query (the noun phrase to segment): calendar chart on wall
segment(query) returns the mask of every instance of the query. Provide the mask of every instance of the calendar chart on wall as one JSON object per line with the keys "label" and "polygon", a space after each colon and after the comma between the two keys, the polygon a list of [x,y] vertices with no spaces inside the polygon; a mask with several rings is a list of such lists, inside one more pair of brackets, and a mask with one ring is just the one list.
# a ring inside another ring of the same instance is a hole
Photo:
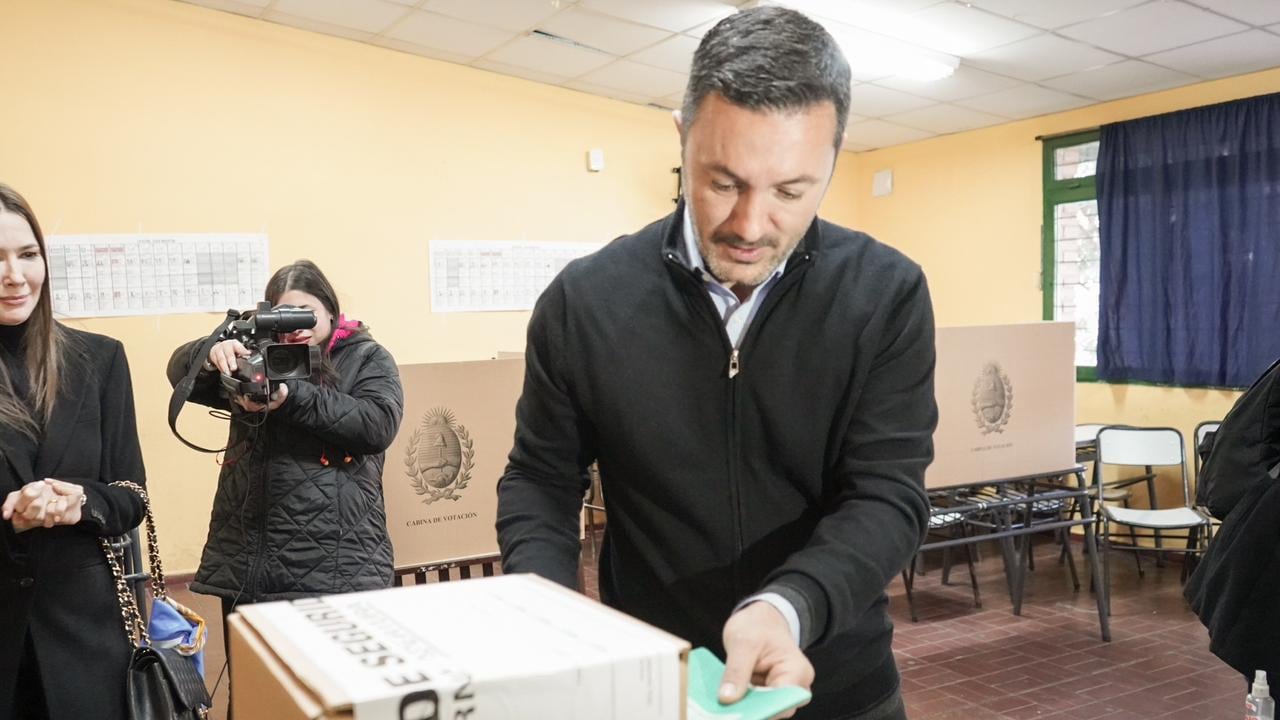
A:
{"label": "calendar chart on wall", "polygon": [[539,296],[567,263],[602,248],[600,243],[511,241],[468,241],[434,240],[429,243],[430,259],[431,310],[436,313],[531,310]]}
{"label": "calendar chart on wall", "polygon": [[266,234],[162,234],[98,235],[61,235],[48,237],[47,248],[54,312],[61,317],[97,317],[212,312],[222,313],[230,308],[245,310],[253,308],[261,297],[268,278],[268,242]]}

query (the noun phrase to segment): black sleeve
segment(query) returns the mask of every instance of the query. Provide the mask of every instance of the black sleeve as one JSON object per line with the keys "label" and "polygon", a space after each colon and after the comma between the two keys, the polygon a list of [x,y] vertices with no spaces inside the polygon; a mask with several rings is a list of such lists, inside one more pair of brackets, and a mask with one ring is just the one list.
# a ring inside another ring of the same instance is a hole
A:
{"label": "black sleeve", "polygon": [[[220,373],[216,370],[203,369],[195,376],[192,392],[187,401],[218,409],[231,410],[229,399],[222,395]],[[167,375],[171,386],[176,386],[189,371],[193,363],[204,364],[207,358],[196,358],[195,356],[207,338],[203,338],[183,345],[176,349],[170,359],[167,370]]]}
{"label": "black sleeve", "polygon": [[927,283],[917,268],[916,277],[892,301],[880,345],[853,412],[836,470],[838,489],[833,508],[818,524],[807,546],[794,554],[766,579],[766,590],[773,589],[789,599],[800,597],[803,646],[853,627],[916,552],[928,527],[929,507],[922,477],[933,456],[932,436],[938,420],[934,391],[935,352],[933,315]]}
{"label": "black sleeve", "polygon": [[349,394],[333,388],[304,381],[289,382],[287,400],[272,413],[272,417],[279,418],[351,453],[366,455],[384,452],[394,440],[402,418],[404,406],[403,390],[395,361],[386,349],[371,343],[374,347],[367,351],[357,370],[357,377]]}
{"label": "black sleeve", "polygon": [[595,458],[593,436],[575,404],[561,359],[573,355],[565,351],[565,302],[562,282],[558,278],[541,296],[532,315],[527,336],[525,379],[522,394],[517,406],[517,423],[513,449],[498,488],[497,528],[504,572],[531,572],[576,590],[580,551],[579,516],[587,483],[585,469]]}
{"label": "black sleeve", "polygon": [[133,391],[127,358],[122,345],[117,342],[100,390],[101,426],[101,456],[99,462],[99,477],[83,483],[86,498],[78,528],[97,536],[111,536],[120,535],[139,525],[144,517],[145,506],[141,497],[131,489],[108,485],[120,481],[129,481],[146,488],[145,470],[137,430]]}

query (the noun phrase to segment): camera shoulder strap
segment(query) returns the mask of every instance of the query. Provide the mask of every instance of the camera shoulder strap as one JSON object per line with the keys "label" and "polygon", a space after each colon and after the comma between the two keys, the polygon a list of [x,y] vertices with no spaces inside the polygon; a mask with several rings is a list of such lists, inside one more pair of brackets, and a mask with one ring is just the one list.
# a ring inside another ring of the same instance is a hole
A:
{"label": "camera shoulder strap", "polygon": [[177,419],[184,405],[192,393],[196,377],[202,369],[204,362],[213,346],[222,339],[222,335],[232,322],[241,317],[237,310],[228,310],[226,319],[220,325],[201,345],[191,359],[187,374],[176,384],[170,399],[168,413],[168,421],[173,435],[185,445],[197,451],[208,453],[218,453],[224,451],[225,447],[217,449],[209,449],[194,444],[183,437],[176,428]]}

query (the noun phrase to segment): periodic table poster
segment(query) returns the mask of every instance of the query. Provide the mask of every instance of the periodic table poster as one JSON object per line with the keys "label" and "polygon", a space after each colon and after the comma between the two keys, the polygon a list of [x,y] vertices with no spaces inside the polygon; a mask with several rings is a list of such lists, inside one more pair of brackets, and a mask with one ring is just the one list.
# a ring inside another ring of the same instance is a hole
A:
{"label": "periodic table poster", "polygon": [[530,310],[539,296],[567,263],[602,248],[600,243],[511,241],[450,241],[434,240],[429,243],[430,258],[431,310],[437,313]]}
{"label": "periodic table poster", "polygon": [[229,309],[251,309],[262,296],[268,277],[268,243],[266,234],[139,234],[135,235],[62,235],[48,237],[47,247],[54,312],[62,317],[97,317],[212,312],[222,313]]}

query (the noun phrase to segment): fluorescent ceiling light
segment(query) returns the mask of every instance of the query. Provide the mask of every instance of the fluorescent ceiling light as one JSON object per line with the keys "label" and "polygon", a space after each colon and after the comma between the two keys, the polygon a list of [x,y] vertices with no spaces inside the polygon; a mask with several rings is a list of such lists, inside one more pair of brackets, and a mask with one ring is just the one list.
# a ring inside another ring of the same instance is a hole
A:
{"label": "fluorescent ceiling light", "polygon": [[844,52],[854,74],[861,77],[899,77],[917,81],[933,81],[943,79],[953,74],[959,65],[959,58],[919,46],[868,28],[886,28],[892,25],[898,33],[906,32],[901,23],[907,22],[905,16],[892,15],[876,8],[851,6],[846,0],[759,0],[756,5],[776,5],[788,7],[804,12],[828,30]]}
{"label": "fluorescent ceiling light", "polygon": [[859,76],[900,77],[918,81],[931,81],[943,79],[953,74],[960,63],[957,57],[918,47],[902,41],[866,30],[821,18],[814,18],[828,30],[844,52],[854,73]]}

